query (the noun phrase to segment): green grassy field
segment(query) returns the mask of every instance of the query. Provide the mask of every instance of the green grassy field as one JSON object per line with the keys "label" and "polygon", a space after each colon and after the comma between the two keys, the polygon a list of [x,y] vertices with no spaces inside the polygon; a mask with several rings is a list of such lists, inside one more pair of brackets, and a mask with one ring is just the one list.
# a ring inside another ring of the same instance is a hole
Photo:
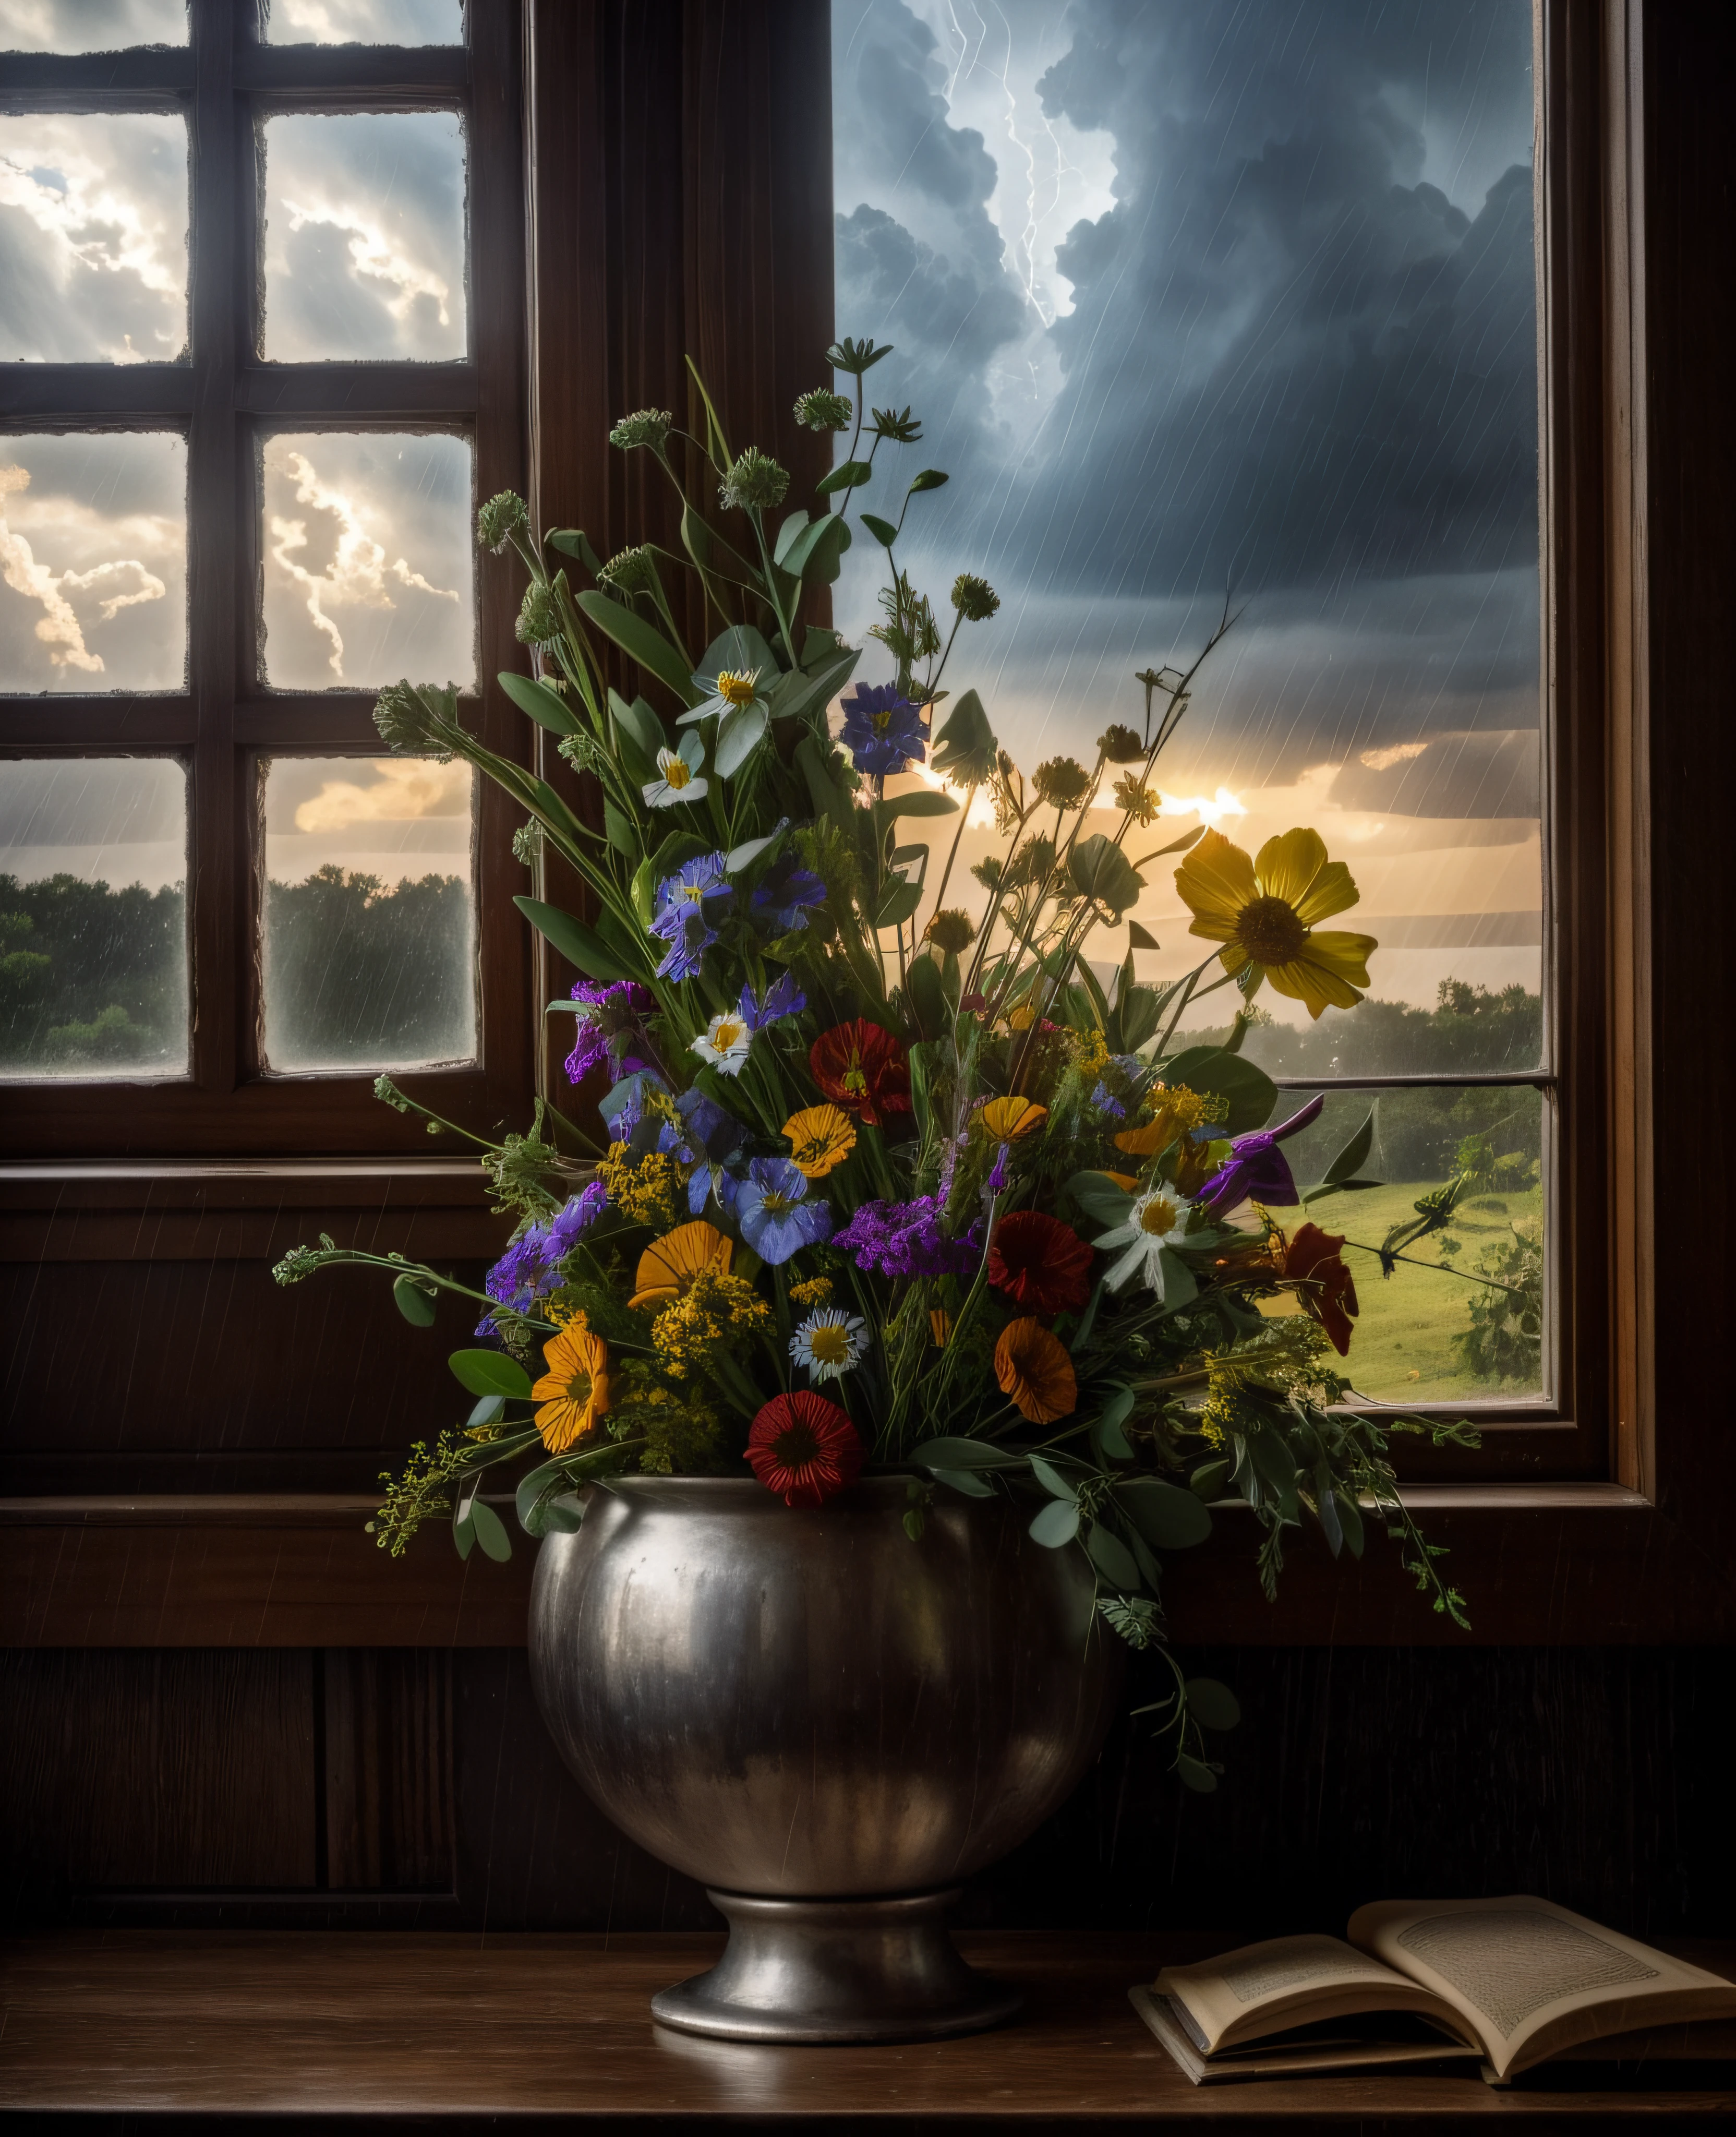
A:
{"label": "green grassy field", "polygon": [[[1542,1217],[1542,1191],[1535,1188],[1470,1196],[1455,1214],[1446,1234],[1461,1242],[1456,1256],[1442,1257],[1437,1234],[1406,1250],[1432,1267],[1399,1264],[1390,1279],[1383,1280],[1375,1255],[1345,1247],[1345,1258],[1356,1282],[1360,1308],[1347,1363],[1359,1391],[1383,1401],[1438,1400],[1536,1391],[1480,1379],[1465,1371],[1452,1346],[1452,1336],[1469,1329],[1468,1302],[1489,1294],[1457,1276],[1432,1273],[1442,1262],[1472,1271],[1488,1249],[1507,1244],[1512,1222]],[[1370,1246],[1377,1245],[1390,1228],[1412,1215],[1416,1199],[1438,1182],[1403,1184],[1329,1198],[1309,1214],[1327,1230]],[[1290,1230],[1301,1220],[1301,1212],[1274,1212]]]}

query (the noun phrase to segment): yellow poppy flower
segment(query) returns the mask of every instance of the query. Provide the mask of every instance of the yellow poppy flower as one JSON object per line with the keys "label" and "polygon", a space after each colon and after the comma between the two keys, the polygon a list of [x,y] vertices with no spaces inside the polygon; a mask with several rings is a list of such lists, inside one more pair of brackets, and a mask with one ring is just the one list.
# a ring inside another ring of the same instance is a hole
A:
{"label": "yellow poppy flower", "polygon": [[1303,1002],[1315,1020],[1327,1006],[1353,1007],[1369,983],[1367,957],[1378,946],[1375,938],[1345,932],[1316,932],[1317,922],[1358,903],[1359,893],[1344,863],[1328,861],[1324,843],[1312,829],[1296,828],[1267,841],[1254,859],[1215,830],[1208,830],[1174,873],[1178,890],[1194,915],[1190,933],[1224,945],[1220,958],[1227,972],[1239,976],[1251,965],[1281,993]]}
{"label": "yellow poppy flower", "polygon": [[562,1329],[543,1348],[547,1372],[533,1385],[531,1398],[539,1404],[534,1420],[549,1453],[565,1453],[595,1427],[609,1407],[610,1386],[606,1346],[588,1329],[581,1316]]}
{"label": "yellow poppy flower", "polygon": [[991,1138],[1003,1142],[1014,1141],[1037,1129],[1047,1117],[1048,1108],[1022,1097],[1011,1096],[993,1098],[982,1107],[979,1117],[986,1132]]}
{"label": "yellow poppy flower", "polygon": [[709,1268],[727,1273],[732,1253],[732,1243],[708,1222],[699,1220],[680,1225],[652,1244],[641,1255],[630,1306],[635,1309],[669,1303],[682,1297],[700,1270]]}
{"label": "yellow poppy flower", "polygon": [[785,1121],[781,1132],[791,1144],[791,1161],[808,1179],[822,1179],[843,1162],[854,1148],[858,1137],[854,1123],[841,1107],[828,1103],[802,1108]]}

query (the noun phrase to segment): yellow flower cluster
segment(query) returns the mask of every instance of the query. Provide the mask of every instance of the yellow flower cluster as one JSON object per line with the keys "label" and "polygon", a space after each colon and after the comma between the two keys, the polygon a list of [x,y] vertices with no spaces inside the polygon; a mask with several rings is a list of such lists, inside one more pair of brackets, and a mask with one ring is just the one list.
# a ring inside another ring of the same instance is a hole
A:
{"label": "yellow flower cluster", "polygon": [[1092,1078],[1099,1075],[1111,1057],[1105,1034],[1097,1029],[1084,1034],[1071,1029],[1067,1034],[1077,1068],[1082,1077]]}
{"label": "yellow flower cluster", "polygon": [[682,1295],[659,1312],[652,1328],[653,1346],[661,1366],[674,1378],[685,1378],[704,1365],[712,1351],[730,1338],[769,1324],[771,1311],[748,1280],[711,1265],[698,1271]]}
{"label": "yellow flower cluster", "polygon": [[1113,1138],[1116,1147],[1132,1156],[1155,1156],[1180,1136],[1198,1127],[1222,1120],[1228,1112],[1228,1101],[1218,1094],[1200,1094],[1183,1085],[1168,1087],[1158,1083],[1147,1095],[1145,1103],[1151,1112],[1147,1123],[1121,1132]]}
{"label": "yellow flower cluster", "polygon": [[634,1159],[625,1143],[612,1143],[608,1157],[599,1163],[596,1174],[605,1185],[610,1201],[632,1221],[661,1229],[672,1225],[684,1214],[688,1170],[669,1153],[653,1151]]}
{"label": "yellow flower cluster", "polygon": [[1306,1316],[1291,1315],[1274,1321],[1257,1336],[1233,1351],[1207,1353],[1208,1393],[1197,1419],[1197,1428],[1212,1447],[1223,1450],[1231,1434],[1242,1430],[1243,1391],[1252,1384],[1283,1394],[1314,1389],[1320,1378],[1321,1356],[1327,1345],[1323,1330]]}
{"label": "yellow flower cluster", "polygon": [[803,1280],[790,1286],[789,1295],[793,1304],[806,1308],[815,1308],[829,1304],[835,1288],[831,1278],[822,1276]]}

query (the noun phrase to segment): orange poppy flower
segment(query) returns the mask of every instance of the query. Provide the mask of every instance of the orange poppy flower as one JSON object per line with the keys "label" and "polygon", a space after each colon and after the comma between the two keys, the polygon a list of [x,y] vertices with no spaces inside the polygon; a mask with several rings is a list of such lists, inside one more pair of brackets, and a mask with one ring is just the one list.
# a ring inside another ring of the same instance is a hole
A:
{"label": "orange poppy flower", "polygon": [[819,1036],[810,1050],[810,1068],[824,1095],[870,1127],[881,1126],[887,1116],[912,1112],[907,1059],[904,1046],[883,1028],[861,1019],[834,1027]]}
{"label": "orange poppy flower", "polygon": [[1070,1356],[1058,1339],[1035,1318],[1027,1317],[1012,1322],[1003,1332],[996,1346],[994,1362],[999,1385],[1025,1418],[1033,1423],[1045,1424],[1072,1413],[1077,1404],[1077,1379]]}
{"label": "orange poppy flower", "polygon": [[543,1346],[547,1371],[532,1388],[532,1399],[542,1405],[535,1413],[535,1422],[548,1452],[563,1453],[593,1429],[609,1407],[610,1386],[606,1346],[587,1328],[581,1315]]}
{"label": "orange poppy flower", "polygon": [[985,1131],[991,1138],[1003,1142],[1015,1141],[1038,1128],[1048,1116],[1048,1107],[1017,1095],[994,1098],[984,1104],[978,1116]]}
{"label": "orange poppy flower", "polygon": [[733,1244],[707,1221],[698,1220],[680,1225],[653,1243],[641,1255],[636,1274],[635,1292],[629,1302],[633,1309],[669,1304],[683,1296],[702,1269],[711,1268],[721,1273],[728,1273]]}
{"label": "orange poppy flower", "polygon": [[785,1122],[781,1132],[791,1144],[791,1161],[810,1180],[824,1177],[844,1161],[857,1145],[857,1131],[849,1118],[838,1106],[828,1104],[800,1109]]}

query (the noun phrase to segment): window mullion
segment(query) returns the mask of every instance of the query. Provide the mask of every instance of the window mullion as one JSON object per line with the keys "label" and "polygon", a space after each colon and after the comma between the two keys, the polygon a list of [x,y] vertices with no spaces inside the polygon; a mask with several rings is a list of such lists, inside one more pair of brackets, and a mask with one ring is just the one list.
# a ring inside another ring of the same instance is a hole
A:
{"label": "window mullion", "polygon": [[193,400],[189,435],[188,565],[191,684],[197,733],[193,752],[192,859],[189,891],[193,1009],[192,1063],[196,1083],[210,1092],[232,1090],[242,1073],[240,1020],[251,995],[244,986],[244,940],[239,909],[248,833],[232,729],[237,657],[237,518],[244,506],[234,379],[246,293],[236,268],[241,215],[250,207],[254,177],[241,148],[247,118],[235,109],[233,90],[236,14],[226,0],[192,0],[192,31],[194,63],[190,309]]}

